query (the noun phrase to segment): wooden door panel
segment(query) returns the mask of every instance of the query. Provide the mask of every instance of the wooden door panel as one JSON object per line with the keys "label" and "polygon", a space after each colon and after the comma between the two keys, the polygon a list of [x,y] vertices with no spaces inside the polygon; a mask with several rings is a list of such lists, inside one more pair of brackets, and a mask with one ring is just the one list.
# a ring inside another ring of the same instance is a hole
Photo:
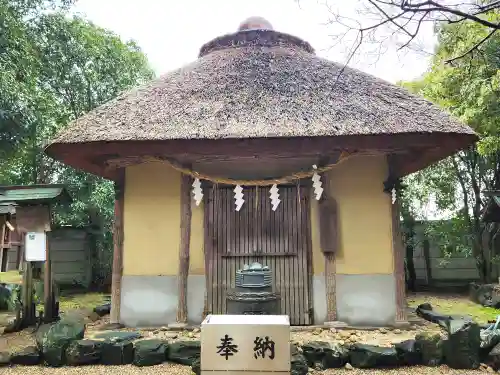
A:
{"label": "wooden door panel", "polygon": [[310,279],[309,264],[311,256],[309,214],[310,205],[309,189],[300,187],[300,195],[296,186],[282,186],[279,190],[281,202],[276,211],[272,211],[269,196],[269,188],[244,187],[244,204],[239,212],[235,211],[233,188],[210,188],[206,190],[205,219],[205,255],[207,278],[207,312],[217,314],[226,314],[226,290],[234,288],[236,271],[253,262],[257,262],[269,266],[273,273],[275,290],[281,294],[281,312],[290,316],[291,324],[296,325],[310,324],[309,312],[310,302]]}

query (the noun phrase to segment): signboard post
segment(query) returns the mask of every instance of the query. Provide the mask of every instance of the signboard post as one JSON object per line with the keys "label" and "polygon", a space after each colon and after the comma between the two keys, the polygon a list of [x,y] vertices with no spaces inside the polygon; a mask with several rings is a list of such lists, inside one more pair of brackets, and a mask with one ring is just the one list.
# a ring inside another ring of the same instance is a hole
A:
{"label": "signboard post", "polygon": [[26,232],[24,240],[24,257],[26,262],[26,266],[24,269],[23,281],[24,287],[23,294],[24,292],[23,302],[25,305],[25,311],[24,315],[25,319],[25,324],[28,325],[33,324],[36,318],[32,295],[33,283],[33,267],[32,262],[42,262],[46,261],[46,252],[47,254],[46,245],[47,245],[46,238],[46,233],[42,230],[37,232]]}
{"label": "signboard post", "polygon": [[253,374],[266,375],[290,374],[290,330],[289,317],[285,315],[208,315],[201,325],[201,375],[229,375],[244,372],[249,375]]}
{"label": "signboard post", "polygon": [[25,258],[28,268],[32,266],[31,262],[44,262],[44,318],[45,322],[51,322],[55,318],[54,313],[54,300],[53,296],[51,262],[49,254],[48,239],[47,233],[51,230],[50,225],[51,218],[49,205],[31,205],[18,207],[16,210],[16,218],[18,230],[26,233],[25,238]]}
{"label": "signboard post", "polygon": [[25,239],[25,260],[28,262],[46,262],[46,232],[27,232]]}

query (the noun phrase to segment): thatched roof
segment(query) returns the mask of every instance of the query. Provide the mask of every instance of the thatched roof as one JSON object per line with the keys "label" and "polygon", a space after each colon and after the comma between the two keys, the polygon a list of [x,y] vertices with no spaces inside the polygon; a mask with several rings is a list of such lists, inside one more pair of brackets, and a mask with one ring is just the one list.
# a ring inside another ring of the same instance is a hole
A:
{"label": "thatched roof", "polygon": [[[125,93],[76,120],[57,136],[46,150],[48,154],[76,167],[103,175],[93,164],[95,159],[104,160],[111,154],[123,154],[124,143],[144,146],[149,142],[167,142],[170,150],[184,142],[228,142],[253,139],[264,142],[270,139],[289,140],[335,138],[337,148],[341,139],[360,137],[365,140],[363,148],[376,148],[374,138],[393,136],[408,149],[421,145],[411,139],[412,135],[433,139],[429,147],[439,147],[452,138],[448,150],[444,148],[408,169],[408,173],[449,155],[474,141],[476,137],[473,131],[426,100],[390,83],[362,72],[316,56],[313,49],[308,43],[290,35],[270,30],[271,26],[265,20],[251,19],[242,23],[238,32],[217,38],[204,45],[197,60],[142,86]],[[138,149],[130,145],[126,147],[129,157]],[[122,144],[119,153],[111,144]]]}
{"label": "thatched roof", "polygon": [[150,83],[123,94],[80,118],[72,124],[55,139],[54,143],[76,143],[100,141],[238,138],[358,135],[432,132],[473,134],[471,129],[451,117],[425,99],[410,93],[405,89],[352,68],[346,68],[339,77],[343,65],[315,56],[309,44],[291,36],[269,30],[249,30],[221,37],[203,46],[199,59]]}

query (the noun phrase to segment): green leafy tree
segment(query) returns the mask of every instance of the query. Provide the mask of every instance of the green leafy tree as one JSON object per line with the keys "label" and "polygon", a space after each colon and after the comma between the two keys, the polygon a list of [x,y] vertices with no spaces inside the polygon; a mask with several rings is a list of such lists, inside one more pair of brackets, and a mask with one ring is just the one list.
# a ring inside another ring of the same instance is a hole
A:
{"label": "green leafy tree", "polygon": [[[462,252],[475,258],[481,278],[485,281],[491,281],[493,263],[497,260],[496,250],[493,245],[489,248],[484,245],[483,236],[495,235],[497,228],[489,235],[486,225],[480,220],[486,201],[482,192],[486,189],[500,189],[500,60],[500,34],[492,32],[479,23],[473,22],[461,22],[454,24],[441,25],[438,29],[438,45],[432,65],[428,73],[418,82],[405,84],[409,89],[422,95],[451,112],[471,126],[481,137],[479,144],[457,154],[412,177],[412,182],[419,181],[418,188],[413,190],[407,199],[413,202],[426,194],[435,196],[437,208],[454,212],[451,220],[434,223],[428,227],[428,235],[442,247],[444,254],[449,256],[451,252]],[[490,22],[500,22],[500,13],[496,11],[488,13],[487,18]],[[456,61],[451,58],[458,54],[464,56]]]}
{"label": "green leafy tree", "polygon": [[[18,28],[11,28],[8,35],[0,35],[0,44],[5,41],[5,49],[0,51],[0,62],[4,71],[0,76],[0,142],[5,142],[6,157],[0,159],[0,184],[66,183],[74,200],[70,210],[56,207],[54,218],[56,224],[65,224],[77,226],[89,226],[94,229],[92,244],[96,261],[94,273],[98,278],[106,278],[111,266],[111,228],[114,198],[112,182],[62,165],[43,154],[43,148],[56,132],[78,117],[116,96],[122,91],[152,78],[153,74],[145,56],[134,42],[123,42],[118,36],[79,17],[69,18],[64,11],[71,2],[21,1],[16,2],[0,0],[0,20],[5,19]],[[7,58],[2,59],[2,51]],[[53,11],[46,12],[49,6]]]}
{"label": "green leafy tree", "polygon": [[17,148],[28,133],[31,125],[39,120],[37,110],[39,92],[37,92],[37,73],[38,63],[37,54],[30,36],[30,27],[45,11],[61,11],[66,9],[72,4],[72,0],[59,1],[55,0],[0,0],[0,120],[0,158],[6,157]]}

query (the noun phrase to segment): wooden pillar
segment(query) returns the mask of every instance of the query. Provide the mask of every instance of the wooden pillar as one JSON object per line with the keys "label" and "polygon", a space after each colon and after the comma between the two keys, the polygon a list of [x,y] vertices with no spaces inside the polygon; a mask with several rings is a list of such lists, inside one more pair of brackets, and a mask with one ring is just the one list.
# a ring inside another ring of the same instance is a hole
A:
{"label": "wooden pillar", "polygon": [[393,254],[394,272],[396,284],[396,322],[406,322],[407,319],[406,314],[406,293],[405,274],[404,261],[403,246],[400,225],[399,202],[398,200],[396,203],[392,204],[392,226],[393,248]]}
{"label": "wooden pillar", "polygon": [[120,170],[117,179],[114,184],[115,199],[114,212],[113,239],[114,246],[113,251],[112,277],[111,296],[111,302],[110,323],[118,324],[120,321],[121,289],[122,276],[123,272],[123,242],[124,238],[123,225],[124,193],[125,185],[125,175],[124,170]]}
{"label": "wooden pillar", "polygon": [[[0,272],[5,271],[7,271],[7,264],[5,265],[5,269],[3,269],[4,261],[3,263],[4,257],[4,248],[5,244],[4,241],[6,233],[7,227],[6,223],[7,218],[5,217],[2,224],[1,234],[0,243]],[[7,262],[5,263],[8,263],[8,259]]]}
{"label": "wooden pillar", "polygon": [[45,242],[46,250],[45,248],[46,259],[44,265],[44,319],[46,323],[54,321],[54,308],[53,287],[53,283],[51,261],[50,253],[49,244],[48,232],[46,230],[45,235]]}
{"label": "wooden pillar", "polygon": [[22,316],[23,322],[18,324],[23,327],[27,327],[33,325],[35,322],[36,314],[35,307],[33,299],[33,266],[32,262],[25,261],[24,264],[23,276],[22,301]]}
{"label": "wooden pillar", "polygon": [[[406,285],[404,259],[404,249],[401,232],[400,223],[400,199],[399,195],[393,205],[391,200],[392,229],[391,227],[392,237],[392,242],[394,273],[396,288],[395,303],[396,301],[396,323],[407,322],[406,305]],[[388,160],[389,177],[388,180],[392,183],[396,183],[392,158],[389,155]],[[392,197],[392,186],[390,186],[391,191],[386,192]]]}
{"label": "wooden pillar", "polygon": [[326,295],[327,317],[327,321],[332,322],[337,320],[336,295],[336,271],[335,254],[325,254],[325,281]]}
{"label": "wooden pillar", "polygon": [[319,222],[320,230],[320,246],[325,258],[325,285],[326,295],[327,317],[327,321],[333,322],[337,320],[336,297],[336,253],[338,249],[338,226],[337,207],[336,202],[329,190],[328,174],[324,174],[322,177],[324,191],[318,205]]}
{"label": "wooden pillar", "polygon": [[17,234],[19,237],[19,243],[16,262],[17,268],[18,271],[22,271],[24,266],[25,250],[25,237],[23,233],[18,231],[17,230]]}
{"label": "wooden pillar", "polygon": [[188,312],[187,305],[187,295],[188,279],[190,259],[190,249],[191,219],[192,214],[191,205],[191,188],[192,180],[189,175],[182,174],[181,179],[180,206],[180,237],[179,258],[178,281],[178,292],[177,323],[183,324],[187,323]]}
{"label": "wooden pillar", "polygon": [[[7,231],[7,224],[5,223],[7,220],[6,216],[4,219],[5,222],[2,225],[2,229],[1,233],[2,237],[0,239],[0,272],[5,271],[7,271],[7,265],[6,263],[5,267],[4,269],[3,258],[3,254],[5,250],[4,251],[5,241],[5,234]],[[8,263],[8,259],[6,262]]]}

